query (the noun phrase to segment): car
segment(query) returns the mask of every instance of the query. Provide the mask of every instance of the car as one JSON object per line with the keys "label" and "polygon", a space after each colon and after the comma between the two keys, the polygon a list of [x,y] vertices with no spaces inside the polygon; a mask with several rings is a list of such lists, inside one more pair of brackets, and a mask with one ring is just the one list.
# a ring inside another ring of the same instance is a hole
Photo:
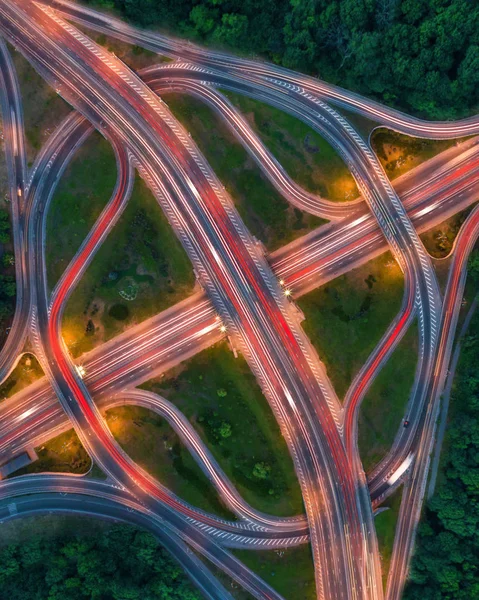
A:
{"label": "car", "polygon": [[406,428],[408,427],[410,423],[409,420],[405,420],[403,425],[405,429]]}

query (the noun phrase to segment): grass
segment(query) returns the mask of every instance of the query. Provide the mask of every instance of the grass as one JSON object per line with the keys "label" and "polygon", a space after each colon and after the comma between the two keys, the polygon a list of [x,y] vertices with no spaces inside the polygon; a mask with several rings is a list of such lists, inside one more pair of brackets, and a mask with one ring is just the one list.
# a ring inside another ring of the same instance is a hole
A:
{"label": "grass", "polygon": [[89,38],[93,40],[98,44],[104,47],[108,51],[113,53],[134,71],[138,71],[146,67],[167,62],[171,62],[172,59],[167,58],[149,50],[136,45],[132,45],[103,34],[99,34],[86,28],[77,26],[80,30],[85,31]]}
{"label": "grass", "polygon": [[359,416],[358,439],[360,455],[366,472],[370,470],[390,449],[397,431],[405,414],[406,407],[414,380],[418,357],[418,334],[417,325],[413,324],[399,344],[367,393],[362,403]]}
{"label": "grass", "polygon": [[92,467],[88,475],[88,477],[93,479],[106,480],[108,477],[100,467],[94,462],[93,463]]}
{"label": "grass", "polygon": [[261,139],[293,179],[307,190],[330,200],[338,202],[352,200],[358,197],[359,193],[354,180],[348,168],[338,153],[322,136],[298,119],[276,108],[238,94],[227,91],[227,95],[248,120]]}
{"label": "grass", "polygon": [[37,359],[34,355],[28,353],[23,355],[15,368],[4,382],[0,386],[0,400],[9,398],[45,375]]}
{"label": "grass", "polygon": [[303,512],[302,497],[288,450],[272,412],[245,360],[241,357],[235,358],[225,343],[220,343],[200,353],[179,367],[168,372],[161,378],[153,380],[141,386],[164,396],[177,405],[197,430],[217,460],[245,500],[259,510],[280,516],[295,515]]}
{"label": "grass", "polygon": [[263,175],[258,167],[222,121],[212,110],[199,100],[186,96],[168,93],[163,96],[173,113],[190,133],[220,180],[225,186],[243,220],[251,233],[265,244],[266,248],[271,251],[309,232],[325,222],[324,220],[294,208],[282,197]]}
{"label": "grass", "polygon": [[259,551],[235,550],[234,554],[250,568],[262,578],[287,600],[316,600],[316,593],[313,562],[309,543],[298,547],[281,550]]}
{"label": "grass", "polygon": [[47,219],[46,234],[46,254],[47,274],[49,285],[53,288],[70,262],[111,196],[116,183],[116,164],[113,151],[109,143],[98,133],[93,133],[78,150],[64,173],[52,198]]}
{"label": "grass", "polygon": [[384,506],[388,506],[388,510],[380,513],[375,517],[375,524],[381,561],[382,573],[384,585],[386,584],[392,555],[396,526],[400,508],[402,495],[402,488],[398,488],[387,500]]}
{"label": "grass", "polygon": [[445,258],[451,252],[454,242],[461,227],[467,217],[476,205],[476,203],[457,213],[435,227],[425,232],[420,236],[426,249],[432,257],[440,259]]}
{"label": "grass", "polygon": [[194,277],[191,263],[153,195],[139,177],[137,176],[129,203],[116,225],[97,253],[67,304],[63,324],[63,336],[72,354],[76,356],[117,335],[127,328],[152,316],[183,299],[193,291]]}
{"label": "grass", "polygon": [[430,140],[411,137],[385,128],[379,128],[374,131],[371,137],[372,146],[388,176],[392,180],[396,178],[455,144],[457,140]]}
{"label": "grass", "polygon": [[302,297],[297,301],[306,318],[303,324],[304,329],[316,348],[339,397],[343,398],[351,382],[377,343],[400,308],[403,292],[403,274],[388,252],[378,257]]}
{"label": "grass", "polygon": [[21,54],[9,46],[19,82],[22,99],[25,129],[27,162],[31,165],[35,156],[54,129],[70,112],[71,108],[56,92],[35,70]]}
{"label": "grass", "polygon": [[71,429],[50,440],[41,446],[35,449],[39,458],[27,466],[15,472],[14,476],[26,474],[49,472],[58,472],[67,473],[84,474],[88,472],[91,466],[91,460],[74,430],[75,429]]}
{"label": "grass", "polygon": [[340,113],[363,138],[365,140],[367,140],[372,131],[378,126],[378,122],[370,119],[354,111],[342,107],[334,106],[335,110]]}
{"label": "grass", "polygon": [[153,412],[141,407],[129,406],[123,406],[111,409],[106,412],[107,423],[114,437],[132,459],[164,485],[184,500],[204,510],[217,514],[222,517],[233,519],[235,518],[222,504],[218,494],[173,430],[166,421]]}

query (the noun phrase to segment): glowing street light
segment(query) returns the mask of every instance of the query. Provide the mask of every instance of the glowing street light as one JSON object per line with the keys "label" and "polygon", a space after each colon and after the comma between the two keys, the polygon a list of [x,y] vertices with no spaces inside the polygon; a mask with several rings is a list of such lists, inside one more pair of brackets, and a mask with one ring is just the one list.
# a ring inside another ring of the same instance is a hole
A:
{"label": "glowing street light", "polygon": [[86,373],[85,368],[81,365],[77,365],[76,368],[78,375],[83,379]]}
{"label": "glowing street light", "polygon": [[291,291],[290,289],[286,289],[284,292],[284,295],[287,297],[291,295]]}
{"label": "glowing street light", "polygon": [[226,331],[226,327],[223,323],[220,327],[220,331],[221,333],[225,333]]}

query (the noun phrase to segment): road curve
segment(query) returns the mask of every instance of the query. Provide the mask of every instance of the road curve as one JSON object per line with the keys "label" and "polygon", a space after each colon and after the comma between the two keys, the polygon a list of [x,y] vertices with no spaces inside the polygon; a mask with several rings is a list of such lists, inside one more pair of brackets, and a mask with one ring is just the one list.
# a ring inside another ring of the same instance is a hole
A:
{"label": "road curve", "polygon": [[[218,567],[222,569],[256,598],[260,600],[283,600],[281,596],[229,552],[213,543],[204,543],[201,534],[197,536],[194,529],[187,531],[177,527],[177,523],[167,513],[155,514],[134,500],[126,493],[102,482],[81,479],[70,476],[44,475],[38,474],[33,476],[20,477],[14,481],[3,482],[0,486],[0,523],[20,517],[54,513],[74,513],[128,523],[144,528],[157,537],[172,553],[206,597],[215,599],[232,598],[226,590],[188,547],[190,546],[210,560]],[[73,484],[83,483],[81,487]]]}
{"label": "road curve", "polygon": [[413,117],[361,95],[306,75],[259,60],[244,59],[227,53],[204,48],[188,41],[150,31],[138,29],[114,17],[84,6],[72,3],[67,0],[50,0],[49,4],[69,19],[97,31],[111,36],[131,44],[136,44],[158,54],[190,61],[210,68],[223,69],[233,72],[244,70],[254,76],[265,77],[275,76],[286,84],[301,85],[310,93],[316,94],[326,101],[351,111],[356,112],[372,120],[402,133],[417,137],[426,137],[434,139],[453,139],[479,133],[479,116],[475,115],[458,121],[435,122]]}
{"label": "road curve", "polygon": [[429,385],[426,410],[421,417],[420,435],[416,438],[415,456],[410,475],[406,481],[396,531],[392,557],[390,574],[387,585],[387,600],[400,600],[407,576],[425,491],[441,396],[446,378],[467,275],[468,258],[479,237],[479,205],[473,211],[465,221],[457,237],[444,300],[444,306],[441,321],[440,337],[433,378]]}
{"label": "road curve", "polygon": [[361,198],[348,202],[332,202],[306,191],[295,182],[266,147],[241,114],[225,96],[213,88],[191,78],[185,73],[183,77],[171,73],[169,69],[163,69],[157,67],[145,69],[139,72],[145,82],[160,96],[167,92],[174,92],[185,93],[196,97],[207,104],[220,116],[236,138],[237,138],[273,185],[286,200],[301,210],[329,220],[338,220],[354,214],[362,200]]}
{"label": "road curve", "polygon": [[273,527],[279,531],[287,532],[289,528],[296,535],[307,535],[308,530],[306,518],[301,515],[294,517],[275,518],[260,512],[248,505],[238,492],[192,425],[182,412],[169,401],[155,393],[139,389],[127,389],[114,397],[109,398],[102,408],[108,410],[116,406],[128,405],[141,406],[155,412],[165,419],[178,435],[197,463],[214,486],[228,507],[241,519],[245,519],[264,527]]}
{"label": "road curve", "polygon": [[28,271],[26,267],[25,226],[25,195],[27,175],[23,115],[18,81],[12,59],[4,41],[0,38],[0,105],[2,114],[3,132],[9,191],[8,196],[11,207],[11,228],[14,246],[16,291],[15,310],[12,324],[7,338],[0,351],[0,382],[4,381],[15,367],[22,351],[28,334],[29,314],[29,282]]}
{"label": "road curve", "polygon": [[[199,295],[190,298],[179,305],[130,329],[124,334],[82,357],[80,361],[86,368],[88,385],[100,403],[106,392],[114,393],[115,385],[124,386],[126,382],[141,382],[161,372],[222,338],[214,309],[204,297]],[[464,207],[479,194],[479,187],[471,187],[471,196],[463,194],[477,178],[477,173],[468,167],[476,162],[477,147],[467,147],[465,153],[451,159],[451,166],[425,170],[425,179],[413,188],[401,187],[401,196],[412,215],[415,225],[421,229],[448,216],[458,206]],[[25,438],[25,445],[41,443],[65,422],[60,408],[46,385],[35,384],[16,398],[0,404],[0,456],[21,451],[22,446],[18,444],[28,430],[30,437]],[[361,227],[352,222],[351,230],[360,235],[357,242],[351,243],[350,252],[351,260],[343,261],[327,259],[329,247],[334,247],[336,238],[330,233],[309,234],[306,241],[297,240],[288,254],[299,259],[289,260],[283,249],[272,255],[274,268],[290,280],[294,278],[294,269],[299,270],[307,259],[312,263],[315,282],[321,283],[356,265],[356,256],[360,263],[368,259],[368,253],[375,248],[361,238]],[[446,205],[446,212],[435,218],[436,212],[441,205],[435,201],[434,191],[443,180]],[[338,231],[339,238],[346,239],[350,235],[343,224]],[[378,253],[383,252],[384,243],[379,236],[377,240]],[[463,181],[463,186],[449,185],[448,180],[455,181]],[[302,287],[293,287],[295,295],[300,295]],[[51,425],[40,430],[41,422],[48,424],[50,418]],[[41,411],[45,411],[42,420],[38,420]],[[318,249],[325,247],[325,251],[319,255]],[[410,193],[417,189],[416,196]]]}

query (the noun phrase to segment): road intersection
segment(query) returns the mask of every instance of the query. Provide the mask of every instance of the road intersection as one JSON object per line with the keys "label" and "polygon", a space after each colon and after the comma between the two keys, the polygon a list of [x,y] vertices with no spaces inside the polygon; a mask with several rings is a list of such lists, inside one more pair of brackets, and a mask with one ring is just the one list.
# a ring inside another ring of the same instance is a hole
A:
{"label": "road intersection", "polygon": [[[132,502],[153,520],[161,518],[181,561],[208,598],[230,597],[205,567],[187,559],[180,537],[260,599],[280,597],[225,549],[244,528],[242,543],[301,543],[309,537],[313,550],[318,598],[383,598],[381,575],[372,508],[405,479],[409,492],[402,506],[386,597],[401,598],[426,480],[436,415],[463,291],[468,256],[478,235],[477,209],[467,221],[455,247],[455,257],[441,317],[441,298],[431,263],[417,233],[476,200],[479,160],[475,141],[423,169],[423,180],[400,182],[402,203],[368,144],[327,101],[359,111],[401,131],[429,137],[451,137],[479,132],[475,118],[456,124],[427,124],[287,70],[202,50],[179,41],[137,30],[94,12],[62,2],[52,3],[79,21],[128,41],[187,61],[148,70],[140,77],[45,5],[21,1],[0,3],[0,31],[79,112],[65,121],[36,160],[29,182],[23,167],[21,108],[5,47],[1,71],[12,83],[6,86],[1,109],[16,102],[4,121],[11,134],[6,141],[11,178],[26,190],[12,200],[25,219],[23,227],[14,213],[14,226],[26,247],[14,247],[23,260],[18,282],[21,293],[8,350],[0,355],[3,378],[10,372],[28,331],[49,381],[0,406],[0,454],[10,455],[72,422],[86,449],[109,476],[109,486],[127,494],[101,503],[101,516],[120,512],[126,521]],[[302,489],[307,516],[281,520],[257,513],[243,501],[183,418],[160,398],[132,389],[135,385],[223,337],[220,327],[223,322],[255,374],[287,440]],[[61,319],[66,300],[128,201],[134,166],[148,183],[188,253],[205,292],[143,324],[85,357],[88,378],[81,379],[61,338]],[[278,280],[284,278],[298,295],[384,251],[388,246],[405,273],[405,294],[402,309],[354,382],[343,409],[322,365],[300,325],[300,315],[284,295]],[[199,96],[216,108],[284,196],[302,209],[333,220],[332,224],[266,259],[262,248],[250,237],[223,188],[196,146],[156,94],[172,88]],[[183,503],[132,462],[113,440],[98,407],[129,400],[169,415],[197,460],[240,521],[230,524]],[[45,274],[44,223],[56,181],[76,148],[92,129],[90,123],[112,143],[117,155],[118,179],[112,198],[50,297]],[[339,206],[300,190],[232,107],[211,85],[219,85],[275,105],[307,122],[333,144],[351,169],[364,200]],[[420,359],[410,406],[414,426],[399,432],[392,450],[366,481],[356,447],[357,410],[366,390],[417,314],[420,326]],[[54,504],[68,506],[47,488],[67,484],[44,477],[18,478],[18,494],[39,494],[24,513]],[[13,484],[0,485],[0,506],[11,504]],[[78,484],[85,496],[97,495],[86,478]],[[408,459],[412,469],[393,479]]]}

